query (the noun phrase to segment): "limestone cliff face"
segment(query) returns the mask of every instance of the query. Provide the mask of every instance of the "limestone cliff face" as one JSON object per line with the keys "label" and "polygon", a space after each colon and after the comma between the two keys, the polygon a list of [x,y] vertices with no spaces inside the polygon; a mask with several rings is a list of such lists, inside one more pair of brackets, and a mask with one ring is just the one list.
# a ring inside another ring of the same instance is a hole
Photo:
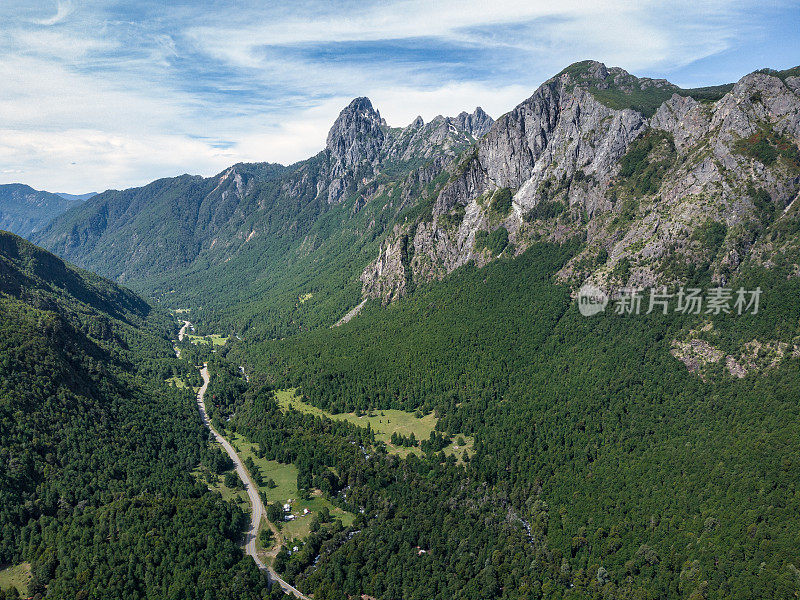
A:
{"label": "limestone cliff face", "polygon": [[[448,167],[449,180],[438,193],[431,211],[413,222],[398,225],[362,276],[364,295],[390,301],[412,288],[415,282],[439,278],[471,260],[481,265],[503,254],[520,253],[535,240],[561,241],[576,237],[586,241],[583,251],[558,275],[576,286],[587,279],[607,288],[677,282],[699,265],[710,264],[716,281],[725,282],[748,260],[764,260],[768,247],[761,241],[771,230],[794,231],[786,221],[797,211],[787,209],[800,189],[800,101],[797,78],[754,72],[709,100],[709,89],[683,90],[663,80],[639,79],[621,70],[590,61],[570,68],[543,84],[530,98],[496,121],[478,143]],[[500,245],[486,243],[488,236],[502,227],[509,233]],[[782,249],[798,247],[795,235],[781,245]],[[625,108],[627,99],[641,101],[642,107]]]}
{"label": "limestone cliff face", "polygon": [[[446,166],[492,124],[491,119],[480,109],[454,117],[438,117],[426,124],[420,117],[405,128],[390,128],[368,98],[356,98],[344,108],[330,129],[325,148],[309,159],[287,166],[263,163],[237,164],[212,177],[184,176],[159,180],[142,187],[125,190],[108,190],[53,220],[37,234],[37,242],[83,266],[130,284],[159,275],[185,270],[198,263],[219,265],[243,255],[274,251],[273,240],[282,239],[302,259],[319,248],[320,240],[343,235],[356,235],[375,240],[393,227],[398,213],[420,201]],[[327,212],[346,212],[338,232],[333,227],[321,233],[313,227]],[[359,213],[374,200],[376,218],[359,217]],[[319,261],[332,260],[336,250],[324,250]]]}

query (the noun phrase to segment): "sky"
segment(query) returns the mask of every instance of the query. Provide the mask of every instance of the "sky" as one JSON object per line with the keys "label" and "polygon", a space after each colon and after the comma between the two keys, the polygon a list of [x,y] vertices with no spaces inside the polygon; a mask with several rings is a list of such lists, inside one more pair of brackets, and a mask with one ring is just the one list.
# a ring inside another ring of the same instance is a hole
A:
{"label": "sky", "polygon": [[732,82],[759,67],[783,69],[800,64],[800,1],[643,0],[545,1],[387,0],[378,2],[322,1],[277,2],[242,0],[191,1],[187,0],[1,0],[0,13],[0,183],[19,182],[50,191],[77,193],[125,188],[184,173],[212,175],[239,161],[292,163],[322,151],[330,124],[354,96],[367,96],[391,126],[405,126],[419,114],[427,121],[439,114],[453,115],[480,105],[494,118],[511,109],[571,62],[591,58],[642,76],[666,78],[684,88]]}

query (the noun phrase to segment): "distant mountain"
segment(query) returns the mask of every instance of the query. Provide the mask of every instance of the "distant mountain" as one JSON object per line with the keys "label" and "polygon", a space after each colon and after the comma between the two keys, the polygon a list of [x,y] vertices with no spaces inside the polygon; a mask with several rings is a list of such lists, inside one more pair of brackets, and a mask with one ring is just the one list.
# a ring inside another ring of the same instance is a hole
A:
{"label": "distant mountain", "polygon": [[81,202],[84,197],[56,194],[36,190],[24,184],[5,184],[0,186],[0,229],[10,231],[24,237],[29,237],[35,232],[40,230],[55,217]]}
{"label": "distant mountain", "polygon": [[[335,321],[359,302],[360,290],[358,275],[378,249],[379,239],[423,197],[448,177],[443,169],[490,127],[493,120],[480,109],[451,118],[437,117],[426,124],[420,117],[404,128],[389,128],[367,98],[357,98],[344,109],[332,127],[324,150],[312,158],[290,166],[267,164],[237,164],[211,179],[188,175],[156,181],[142,188],[103,192],[60,216],[34,238],[40,244],[82,266],[101,273],[176,306],[190,305],[230,316],[229,306],[239,307],[226,326],[236,329],[264,320],[258,315],[272,313],[270,336]],[[313,299],[296,308],[299,296],[312,293]]]}
{"label": "distant mountain", "polygon": [[67,200],[71,200],[84,201],[89,199],[97,195],[97,192],[91,192],[83,194],[78,194],[78,195],[60,192],[56,192],[56,195],[60,196]]}

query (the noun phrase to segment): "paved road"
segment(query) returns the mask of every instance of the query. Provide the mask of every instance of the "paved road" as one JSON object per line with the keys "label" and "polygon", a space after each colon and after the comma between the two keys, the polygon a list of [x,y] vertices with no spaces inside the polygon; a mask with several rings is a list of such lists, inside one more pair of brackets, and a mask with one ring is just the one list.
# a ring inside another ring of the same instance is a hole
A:
{"label": "paved road", "polygon": [[[182,343],[185,333],[186,329],[192,325],[189,321],[184,321],[184,325],[181,328],[178,335],[178,341]],[[174,346],[175,353],[177,358],[181,359],[181,354],[180,349],[176,346]]]}
{"label": "paved road", "polygon": [[192,325],[189,321],[184,320],[184,324],[181,328],[179,332],[178,339],[179,341],[183,341],[186,329]]}
{"label": "paved road", "polygon": [[256,539],[262,519],[265,518],[266,512],[257,487],[252,480],[242,461],[231,444],[213,427],[206,411],[204,400],[204,396],[211,378],[206,364],[201,373],[204,382],[197,395],[197,403],[203,422],[209,429],[214,437],[223,447],[235,465],[237,473],[244,484],[252,507],[250,530],[246,533],[246,553],[253,558],[259,569],[267,572],[269,578],[272,583],[277,583],[286,593],[291,594],[302,600],[309,600],[306,596],[285,581],[270,567],[264,564],[256,552]]}

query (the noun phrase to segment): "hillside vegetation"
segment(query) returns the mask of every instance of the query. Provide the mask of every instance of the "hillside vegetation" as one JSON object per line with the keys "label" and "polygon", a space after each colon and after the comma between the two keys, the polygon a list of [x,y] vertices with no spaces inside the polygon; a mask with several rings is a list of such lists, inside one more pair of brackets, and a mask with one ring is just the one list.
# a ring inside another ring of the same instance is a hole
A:
{"label": "hillside vegetation", "polygon": [[[243,513],[207,489],[206,483],[234,501],[242,495],[228,459],[210,446],[192,413],[193,366],[207,362],[213,376],[205,397],[212,424],[239,446],[277,524],[289,494],[316,513],[280,526],[291,543],[274,556],[273,566],[285,579],[316,600],[640,599],[745,600],[800,595],[798,530],[800,465],[800,86],[796,69],[750,73],[732,85],[690,90],[586,60],[553,77],[495,123],[481,111],[390,129],[367,98],[355,98],[335,120],[322,153],[294,165],[236,165],[212,178],[181,176],[132,190],[106,192],[61,216],[36,238],[49,248],[145,293],[154,306],[186,310],[197,330],[178,345],[180,364],[166,339],[176,325],[135,295],[10,238],[2,279],[9,316],[3,344],[3,445],[0,456],[0,562],[31,563],[34,589],[102,597],[104,580],[113,597],[259,597],[265,582],[234,548]],[[649,291],[698,288],[706,295],[760,290],[759,311],[697,310],[647,311]],[[588,282],[612,298],[603,314],[582,317],[574,296]],[[614,309],[631,289],[643,289],[640,314]],[[82,526],[97,537],[75,541]],[[141,524],[150,518],[161,525],[152,533]]]}
{"label": "hillside vegetation", "polygon": [[209,450],[189,392],[165,386],[164,379],[182,373],[168,339],[174,328],[167,316],[155,312],[137,296],[97,276],[70,267],[52,255],[11,234],[0,232],[0,529],[0,564],[31,563],[30,593],[73,600],[77,598],[260,598],[267,581],[242,555],[237,543],[247,517],[192,481],[188,471],[207,458]]}
{"label": "hillside vegetation", "polygon": [[[465,432],[475,436],[474,455],[462,472],[445,455],[429,454],[412,470],[436,472],[435,481],[459,480],[463,487],[478,486],[508,511],[531,525],[532,539],[518,548],[530,570],[491,560],[471,574],[481,590],[463,586],[460,598],[486,597],[485,585],[500,597],[691,597],[726,598],[783,597],[797,589],[796,502],[789,491],[800,473],[798,437],[800,379],[796,355],[766,373],[739,379],[719,368],[704,382],[670,354],[671,339],[713,317],[703,316],[602,314],[589,320],[579,314],[567,290],[551,278],[577,248],[535,245],[518,259],[462,270],[388,308],[369,306],[349,324],[255,347],[235,346],[230,355],[245,360],[275,386],[298,386],[307,401],[331,411],[434,410],[444,434]],[[440,577],[457,577],[469,563],[449,530],[468,523],[471,501],[442,484],[429,510],[452,506],[448,527],[420,525],[397,540],[400,515],[416,515],[422,489],[386,504],[365,504],[368,528],[306,575],[310,581],[334,580],[345,593],[390,597],[393,584],[409,566],[401,557],[418,546],[431,552],[419,586],[444,599],[455,589],[436,587]],[[723,315],[713,319],[717,345],[730,349],[749,340],[797,340],[800,285],[754,269],[742,284],[770,289],[758,315]],[[341,474],[353,470],[334,452],[318,459]],[[255,440],[275,430],[265,422],[250,433]],[[347,498],[363,493],[351,477]],[[335,492],[346,481],[338,479],[329,485]],[[367,488],[375,475],[361,478]],[[237,411],[236,423],[249,418]],[[523,523],[513,525],[524,536]]]}

